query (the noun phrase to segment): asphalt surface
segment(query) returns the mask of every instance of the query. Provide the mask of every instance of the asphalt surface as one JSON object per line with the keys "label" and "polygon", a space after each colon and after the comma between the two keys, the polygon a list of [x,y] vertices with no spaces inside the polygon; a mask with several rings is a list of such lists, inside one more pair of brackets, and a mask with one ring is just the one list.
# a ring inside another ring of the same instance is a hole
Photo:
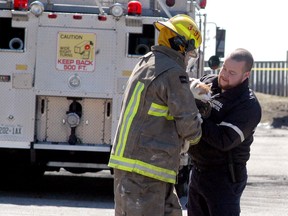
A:
{"label": "asphalt surface", "polygon": [[248,164],[248,173],[249,175],[248,184],[244,192],[241,205],[242,211],[242,215],[253,216],[288,216],[288,129],[270,129],[264,125],[257,128],[255,136],[255,140],[251,148],[251,158]]}

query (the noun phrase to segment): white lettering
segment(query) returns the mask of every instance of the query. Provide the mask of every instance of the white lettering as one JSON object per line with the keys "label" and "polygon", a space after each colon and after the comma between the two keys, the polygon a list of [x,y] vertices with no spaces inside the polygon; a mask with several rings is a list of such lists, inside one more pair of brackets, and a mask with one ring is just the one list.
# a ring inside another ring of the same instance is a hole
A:
{"label": "white lettering", "polygon": [[218,111],[220,111],[220,110],[223,106],[224,105],[220,102],[215,100],[210,101],[212,102],[212,108],[213,108]]}

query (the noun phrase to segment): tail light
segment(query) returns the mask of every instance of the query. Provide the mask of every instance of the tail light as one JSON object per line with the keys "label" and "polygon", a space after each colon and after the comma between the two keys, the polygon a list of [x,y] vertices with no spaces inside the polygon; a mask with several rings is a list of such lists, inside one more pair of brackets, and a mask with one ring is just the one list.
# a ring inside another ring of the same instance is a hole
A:
{"label": "tail light", "polygon": [[28,0],[14,0],[14,10],[28,10]]}
{"label": "tail light", "polygon": [[74,14],[73,17],[73,19],[77,20],[81,20],[82,19],[82,15],[78,14]]}
{"label": "tail light", "polygon": [[107,20],[107,16],[103,15],[99,15],[98,18],[99,21],[106,21]]}

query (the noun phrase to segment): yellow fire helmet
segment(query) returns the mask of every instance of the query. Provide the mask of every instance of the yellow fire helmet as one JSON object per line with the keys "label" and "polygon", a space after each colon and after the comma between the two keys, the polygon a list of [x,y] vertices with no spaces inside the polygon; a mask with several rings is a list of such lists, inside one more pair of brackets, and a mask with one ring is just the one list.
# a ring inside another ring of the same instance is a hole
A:
{"label": "yellow fire helmet", "polygon": [[174,41],[178,45],[183,47],[186,53],[187,52],[196,49],[200,46],[202,42],[202,38],[201,33],[198,27],[194,21],[190,16],[183,14],[179,14],[166,21],[160,21],[154,22],[154,24],[155,28],[161,32],[161,30],[165,27],[176,33],[177,36]]}

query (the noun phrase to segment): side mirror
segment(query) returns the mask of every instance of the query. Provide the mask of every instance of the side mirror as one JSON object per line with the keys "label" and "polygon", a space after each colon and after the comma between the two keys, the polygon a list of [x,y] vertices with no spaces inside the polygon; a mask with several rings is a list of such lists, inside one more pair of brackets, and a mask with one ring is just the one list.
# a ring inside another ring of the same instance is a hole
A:
{"label": "side mirror", "polygon": [[211,69],[214,70],[218,69],[218,68],[220,64],[220,60],[218,56],[214,55],[215,56],[211,56],[208,61],[208,64]]}

